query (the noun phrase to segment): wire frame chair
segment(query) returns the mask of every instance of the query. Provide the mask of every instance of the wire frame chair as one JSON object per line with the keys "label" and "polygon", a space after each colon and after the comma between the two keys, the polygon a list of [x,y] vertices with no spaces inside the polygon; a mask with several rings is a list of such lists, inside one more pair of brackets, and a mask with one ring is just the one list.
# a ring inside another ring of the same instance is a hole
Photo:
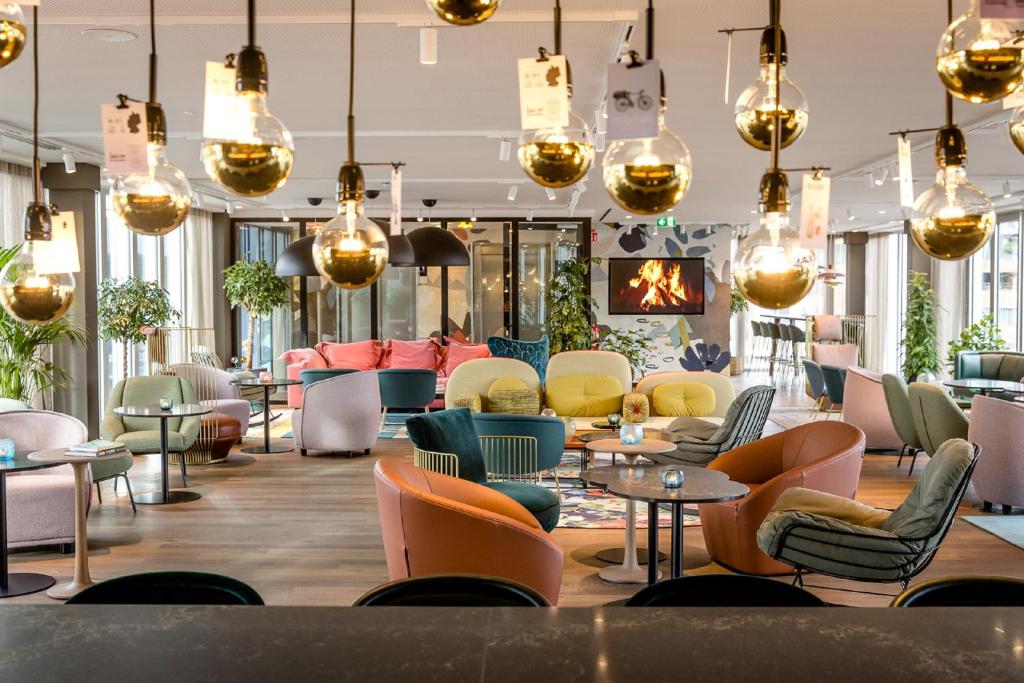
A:
{"label": "wire frame chair", "polygon": [[430,451],[414,447],[414,466],[433,472],[453,477],[458,478],[459,474],[459,465],[458,456],[453,453]]}
{"label": "wire frame chair", "polygon": [[538,446],[537,438],[532,436],[485,435],[479,437],[488,481],[506,481],[540,483],[541,475],[539,469]]}

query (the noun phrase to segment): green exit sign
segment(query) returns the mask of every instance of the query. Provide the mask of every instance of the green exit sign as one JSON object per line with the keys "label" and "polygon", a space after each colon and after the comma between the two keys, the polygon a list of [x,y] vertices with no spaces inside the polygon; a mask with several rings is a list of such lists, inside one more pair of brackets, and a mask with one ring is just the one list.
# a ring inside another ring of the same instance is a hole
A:
{"label": "green exit sign", "polygon": [[657,227],[661,228],[665,227],[672,228],[677,227],[677,223],[676,218],[668,216],[670,217],[661,217],[656,220]]}

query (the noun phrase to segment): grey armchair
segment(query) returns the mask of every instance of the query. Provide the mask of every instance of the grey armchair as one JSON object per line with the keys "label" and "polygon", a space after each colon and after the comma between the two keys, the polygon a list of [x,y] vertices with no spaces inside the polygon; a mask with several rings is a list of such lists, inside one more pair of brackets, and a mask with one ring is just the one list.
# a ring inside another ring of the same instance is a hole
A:
{"label": "grey armchair", "polygon": [[652,454],[645,456],[659,463],[704,466],[711,462],[722,453],[760,438],[764,429],[775,393],[775,388],[765,385],[749,387],[739,394],[728,410],[720,427],[696,418],[679,418],[668,427],[668,431],[674,431],[683,437],[676,450],[662,454]]}
{"label": "grey armchair", "polygon": [[339,375],[310,384],[303,388],[303,408],[295,410],[292,415],[293,434],[301,455],[306,456],[309,450],[337,452],[347,452],[350,457],[357,452],[368,454],[377,441],[381,414],[379,383],[376,370]]}
{"label": "grey armchair", "polygon": [[911,455],[912,459],[908,477],[912,474],[916,461],[917,454],[921,451],[922,447],[921,441],[918,435],[911,407],[908,386],[902,377],[894,374],[884,374],[881,379],[887,407],[893,425],[898,435],[905,442],[900,451],[897,469],[901,466],[904,455]]}
{"label": "grey armchair", "polygon": [[802,585],[802,572],[809,571],[859,581],[900,583],[903,588],[930,563],[955,519],[956,511],[968,486],[980,452],[980,447],[961,439],[954,439],[943,444],[928,463],[911,493],[895,511],[882,510],[845,498],[803,488],[792,488],[781,495],[757,531],[757,544],[767,555],[796,569],[798,583]]}
{"label": "grey armchair", "polygon": [[921,449],[930,456],[934,455],[945,442],[951,439],[967,439],[969,422],[967,416],[958,406],[954,399],[941,388],[935,385],[918,382],[909,384],[909,393],[910,405],[916,431],[921,443]]}

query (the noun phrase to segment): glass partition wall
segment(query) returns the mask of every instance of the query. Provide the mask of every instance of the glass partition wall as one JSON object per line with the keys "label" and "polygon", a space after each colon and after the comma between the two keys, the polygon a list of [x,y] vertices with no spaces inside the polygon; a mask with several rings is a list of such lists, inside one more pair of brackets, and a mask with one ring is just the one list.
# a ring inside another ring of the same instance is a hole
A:
{"label": "glass partition wall", "polygon": [[971,323],[977,322],[987,314],[995,312],[995,318],[1004,339],[1011,349],[1018,350],[1022,348],[1021,299],[1022,295],[1019,278],[1022,266],[1022,253],[1020,248],[1021,212],[1016,211],[998,215],[997,232],[984,248],[971,257],[969,271],[968,307]]}

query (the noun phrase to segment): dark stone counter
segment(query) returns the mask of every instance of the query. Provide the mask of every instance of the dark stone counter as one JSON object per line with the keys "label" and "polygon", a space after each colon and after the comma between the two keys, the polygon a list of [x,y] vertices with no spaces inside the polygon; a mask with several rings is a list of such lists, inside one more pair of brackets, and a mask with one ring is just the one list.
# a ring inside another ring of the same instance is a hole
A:
{"label": "dark stone counter", "polygon": [[0,606],[0,681],[219,681],[368,681],[412,681],[416,683],[476,681],[567,683],[574,681],[808,681],[881,683],[885,681],[1024,681],[1024,609],[784,609],[774,610],[606,608],[596,609],[478,609],[410,608]]}

